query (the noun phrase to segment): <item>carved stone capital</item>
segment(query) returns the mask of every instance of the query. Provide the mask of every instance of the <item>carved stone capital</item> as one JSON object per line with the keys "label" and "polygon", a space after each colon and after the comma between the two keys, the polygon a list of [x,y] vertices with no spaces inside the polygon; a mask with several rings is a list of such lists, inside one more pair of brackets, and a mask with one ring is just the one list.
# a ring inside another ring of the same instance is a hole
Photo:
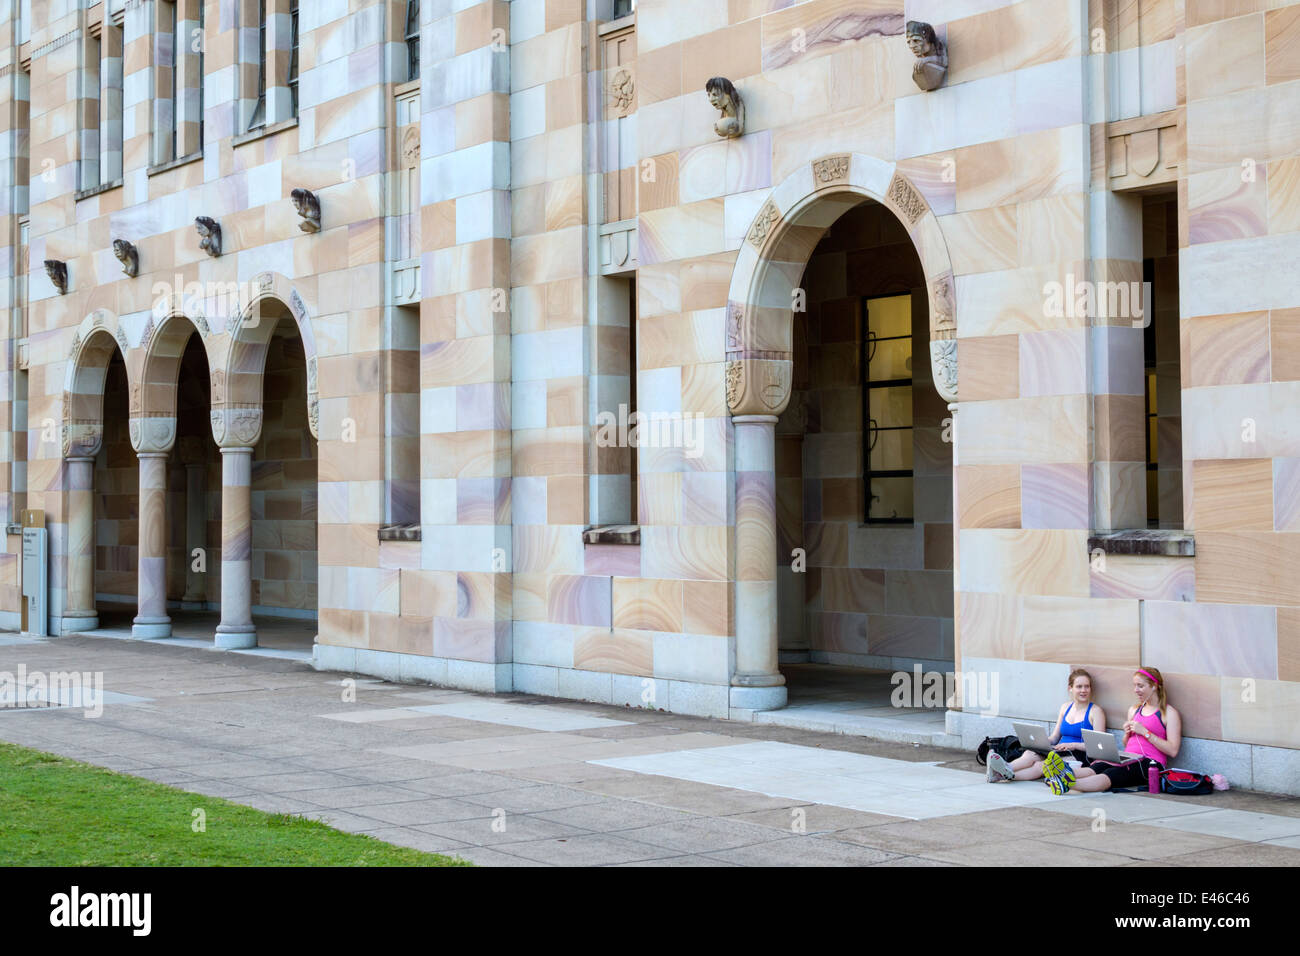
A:
{"label": "carved stone capital", "polygon": [[132,446],[138,454],[170,452],[176,437],[176,419],[171,417],[140,417],[132,416],[129,422],[129,433]]}
{"label": "carved stone capital", "polygon": [[778,415],[784,410],[790,399],[793,362],[787,359],[743,359],[727,362],[725,376],[727,402],[732,415]]}
{"label": "carved stone capital", "polygon": [[210,415],[214,439],[219,447],[253,447],[260,437],[263,420],[263,410],[259,407],[227,407],[212,409]]}
{"label": "carved stone capital", "polygon": [[958,373],[957,350],[958,340],[954,338],[944,338],[930,341],[931,362],[934,384],[940,396],[946,401],[952,403],[958,401]]}
{"label": "carved stone capital", "polygon": [[65,420],[62,429],[62,453],[64,458],[93,458],[101,450],[103,438],[103,423],[87,420]]}

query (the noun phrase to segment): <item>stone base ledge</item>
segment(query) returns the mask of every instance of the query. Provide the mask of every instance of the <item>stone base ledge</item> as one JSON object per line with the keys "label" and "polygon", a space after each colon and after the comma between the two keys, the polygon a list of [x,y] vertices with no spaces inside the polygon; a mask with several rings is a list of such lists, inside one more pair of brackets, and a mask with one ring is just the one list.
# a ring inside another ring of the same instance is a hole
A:
{"label": "stone base ledge", "polygon": [[[1188,737],[1184,737],[1180,753],[1173,761],[1174,766],[1206,773],[1222,773],[1232,787],[1270,793],[1300,796],[1300,750],[1262,745]],[[973,753],[986,736],[1002,736],[1013,733],[1011,716],[991,716],[949,710],[946,716],[947,733],[960,739],[961,749]],[[1030,722],[1045,724],[1042,719]]]}
{"label": "stone base ledge", "polygon": [[1135,529],[1137,530],[1093,531],[1088,538],[1089,554],[1098,551],[1106,554],[1121,555],[1150,555],[1194,557],[1195,553],[1194,535],[1191,531],[1158,529]]}

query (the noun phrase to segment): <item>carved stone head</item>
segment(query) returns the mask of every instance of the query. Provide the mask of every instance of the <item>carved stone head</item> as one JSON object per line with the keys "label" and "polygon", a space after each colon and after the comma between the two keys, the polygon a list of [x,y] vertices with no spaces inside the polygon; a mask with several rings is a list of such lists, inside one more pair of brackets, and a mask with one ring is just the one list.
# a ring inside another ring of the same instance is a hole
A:
{"label": "carved stone head", "polygon": [[195,221],[197,231],[200,237],[200,248],[211,256],[216,257],[221,255],[221,230],[219,224],[209,217],[199,216]]}
{"label": "carved stone head", "polygon": [[294,188],[291,193],[291,200],[300,218],[299,228],[305,232],[318,232],[321,227],[321,211],[318,197],[312,192],[303,188]]}
{"label": "carved stone head", "polygon": [[113,243],[113,250],[116,257],[122,264],[124,274],[130,277],[135,277],[138,273],[138,252],[135,246],[127,240],[115,239]]}
{"label": "carved stone head", "polygon": [[715,132],[722,138],[735,138],[743,134],[744,122],[744,105],[740,95],[730,80],[724,77],[714,77],[707,80],[705,89],[711,105],[720,111],[721,116],[715,124]]}
{"label": "carved stone head", "polygon": [[66,294],[67,290],[68,271],[66,262],[59,260],[44,260],[44,267],[47,275],[59,294]]}
{"label": "carved stone head", "polygon": [[948,60],[945,48],[931,25],[920,21],[908,21],[906,25],[906,34],[908,46],[916,58],[913,65],[912,76],[915,83],[922,91],[932,91],[941,86],[946,75]]}
{"label": "carved stone head", "polygon": [[906,35],[908,46],[917,57],[933,55],[939,47],[937,35],[932,26],[928,23],[913,20],[906,23]]}

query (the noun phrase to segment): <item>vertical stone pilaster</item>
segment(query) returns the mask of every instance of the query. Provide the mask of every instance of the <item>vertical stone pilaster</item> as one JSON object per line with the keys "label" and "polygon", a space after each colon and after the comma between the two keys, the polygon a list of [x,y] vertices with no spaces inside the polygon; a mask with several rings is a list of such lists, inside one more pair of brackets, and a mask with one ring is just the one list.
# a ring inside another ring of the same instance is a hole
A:
{"label": "vertical stone pilaster", "polygon": [[167,453],[156,451],[138,451],[139,483],[138,586],[138,613],[133,623],[132,635],[139,638],[171,637],[171,624],[166,608],[166,511],[165,506]]}

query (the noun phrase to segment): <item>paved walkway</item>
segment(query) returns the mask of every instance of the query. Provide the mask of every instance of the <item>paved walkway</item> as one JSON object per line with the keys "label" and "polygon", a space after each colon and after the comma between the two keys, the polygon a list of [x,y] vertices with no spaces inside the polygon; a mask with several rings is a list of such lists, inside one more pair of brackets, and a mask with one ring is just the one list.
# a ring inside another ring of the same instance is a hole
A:
{"label": "paved walkway", "polygon": [[218,796],[269,811],[302,814],[402,845],[453,854],[487,865],[961,865],[965,864],[1200,865],[1300,864],[1300,801],[1235,791],[1196,799],[1123,794],[1052,796],[1038,783],[987,785],[972,758],[930,747],[516,695],[493,696],[356,679],[354,701],[345,701],[340,675],[317,673],[299,659],[208,650],[196,646],[75,636],[37,641],[0,633],[0,671],[102,671],[107,696],[101,717],[87,720],[79,708],[0,709],[0,737],[210,796]]}

